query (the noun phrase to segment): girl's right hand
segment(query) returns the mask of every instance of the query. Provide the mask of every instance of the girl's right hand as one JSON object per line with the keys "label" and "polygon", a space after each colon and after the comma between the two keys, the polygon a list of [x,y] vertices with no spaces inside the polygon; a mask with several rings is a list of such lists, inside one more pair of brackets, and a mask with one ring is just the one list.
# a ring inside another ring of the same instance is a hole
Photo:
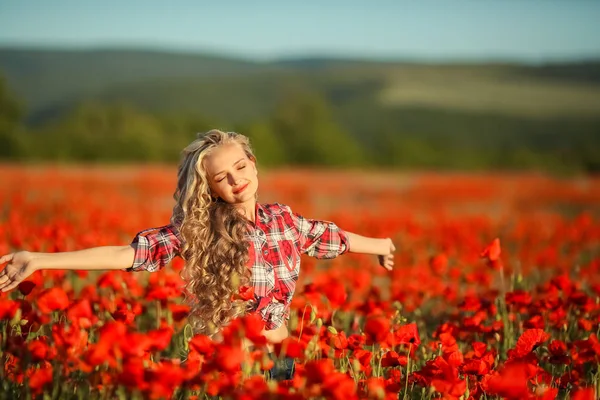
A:
{"label": "girl's right hand", "polygon": [[0,291],[5,292],[14,289],[24,280],[37,270],[32,261],[34,257],[33,253],[26,251],[19,251],[19,252],[8,254],[0,257],[0,265],[8,262],[5,268],[0,273]]}

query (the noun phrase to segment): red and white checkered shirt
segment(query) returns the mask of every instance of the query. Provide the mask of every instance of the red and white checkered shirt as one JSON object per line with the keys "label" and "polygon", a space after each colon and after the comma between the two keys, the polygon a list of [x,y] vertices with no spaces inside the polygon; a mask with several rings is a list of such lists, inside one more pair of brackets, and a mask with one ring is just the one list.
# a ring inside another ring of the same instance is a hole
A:
{"label": "red and white checkered shirt", "polygon": [[[249,260],[248,265],[251,269],[251,283],[254,289],[255,310],[262,318],[266,325],[266,329],[276,329],[289,318],[289,309],[300,270],[300,255],[304,254],[321,259],[328,259],[336,257],[348,251],[348,235],[333,222],[308,219],[293,212],[288,206],[277,203],[264,205],[257,203],[256,208],[255,224],[249,224],[247,239],[249,243]],[[134,263],[127,271],[156,271],[162,268],[178,255],[181,242],[178,231],[172,224],[161,227],[147,229],[138,233],[132,242],[136,247]]]}

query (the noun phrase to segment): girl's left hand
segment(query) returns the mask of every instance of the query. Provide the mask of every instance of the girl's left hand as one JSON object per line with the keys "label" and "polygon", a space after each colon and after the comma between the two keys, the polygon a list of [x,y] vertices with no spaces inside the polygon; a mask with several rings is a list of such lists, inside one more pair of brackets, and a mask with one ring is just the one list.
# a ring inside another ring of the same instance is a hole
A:
{"label": "girl's left hand", "polygon": [[394,258],[393,253],[396,249],[391,239],[390,238],[386,238],[385,248],[387,249],[383,254],[378,256],[379,262],[380,265],[389,271],[391,271],[394,265]]}

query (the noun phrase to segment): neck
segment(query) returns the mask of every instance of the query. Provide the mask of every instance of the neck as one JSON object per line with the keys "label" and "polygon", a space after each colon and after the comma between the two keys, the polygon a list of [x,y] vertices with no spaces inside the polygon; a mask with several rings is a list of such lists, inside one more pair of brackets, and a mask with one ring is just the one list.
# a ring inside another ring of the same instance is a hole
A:
{"label": "neck", "polygon": [[250,221],[255,224],[256,201],[256,200],[252,199],[247,202],[238,204],[237,207],[239,211],[243,215]]}

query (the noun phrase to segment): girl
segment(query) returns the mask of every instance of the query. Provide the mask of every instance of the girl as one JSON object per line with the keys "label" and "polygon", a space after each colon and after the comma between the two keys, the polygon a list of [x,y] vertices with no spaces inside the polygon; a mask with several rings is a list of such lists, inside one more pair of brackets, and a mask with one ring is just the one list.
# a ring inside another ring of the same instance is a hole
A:
{"label": "girl", "polygon": [[[189,320],[195,332],[212,336],[234,318],[248,312],[257,313],[265,323],[263,334],[269,343],[279,343],[288,336],[287,324],[290,306],[300,268],[300,253],[319,258],[333,258],[348,251],[378,255],[380,264],[388,270],[392,269],[394,245],[390,239],[369,238],[342,230],[332,222],[307,219],[293,212],[288,206],[280,204],[261,204],[257,202],[258,178],[256,162],[247,137],[237,133],[212,130],[199,137],[183,150],[174,197],[176,202],[169,225],[140,231],[128,246],[105,246],[76,251],[50,254],[21,251],[0,257],[0,263],[9,263],[0,273],[0,289],[4,292],[14,288],[35,271],[46,269],[81,269],[85,270],[120,269],[131,271],[156,271],[168,264],[177,255],[186,262],[182,275],[186,283],[186,299],[191,305]],[[291,378],[294,362],[285,359],[283,371],[271,371],[275,378]],[[240,289],[249,289],[250,296],[239,296]]]}

